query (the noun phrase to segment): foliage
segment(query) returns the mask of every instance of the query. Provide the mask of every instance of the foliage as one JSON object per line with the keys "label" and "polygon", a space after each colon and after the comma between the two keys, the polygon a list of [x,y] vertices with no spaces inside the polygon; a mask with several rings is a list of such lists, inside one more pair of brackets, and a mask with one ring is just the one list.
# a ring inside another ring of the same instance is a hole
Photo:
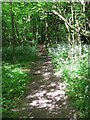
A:
{"label": "foliage", "polygon": [[[23,45],[21,46],[17,46],[15,50],[15,54],[16,60],[20,62],[23,61],[28,61],[33,59],[33,60],[37,59],[37,53],[36,49],[37,51],[36,46],[30,47],[32,46],[27,45]],[[12,47],[10,46],[8,47],[3,47],[2,54],[3,52],[2,57],[2,59],[5,61],[12,61],[13,59],[12,58],[13,54]]]}
{"label": "foliage", "polygon": [[[80,31],[84,29],[86,27],[87,31],[89,28],[89,13],[90,15],[89,7],[89,3],[67,3],[59,2],[61,3],[48,2],[50,3],[44,2],[32,2],[30,3],[23,2],[19,3],[13,3],[11,7],[10,3],[3,3],[2,6],[3,13],[2,16],[2,32],[3,44],[4,46],[8,46],[14,43],[16,45],[20,45],[27,40],[29,41],[33,41],[33,40],[37,43],[45,43],[43,42],[54,43],[63,41],[67,41],[69,33],[72,32],[75,34],[76,34],[75,38],[77,37],[77,33],[76,32],[74,33],[74,31],[68,31],[64,21],[60,18],[57,16],[53,14],[52,10],[54,10],[59,11],[59,12],[62,16],[66,18],[66,19],[72,26],[76,28]],[[11,8],[12,8],[14,27],[14,31],[15,41],[12,37],[12,31],[11,12]],[[88,9],[85,9],[83,12],[84,7]],[[87,20],[87,24],[86,26],[86,22]],[[85,14],[86,11],[86,16]]]}
{"label": "foliage", "polygon": [[25,88],[28,82],[30,82],[30,78],[29,80],[28,75],[27,73],[23,71],[22,67],[18,64],[15,65],[7,63],[4,63],[2,67],[2,77],[3,75],[2,84],[2,89],[3,89],[2,93],[3,97],[2,95],[3,109],[4,118],[5,117],[9,117],[7,116],[13,114],[10,112],[11,108],[14,108],[15,107],[17,102],[20,97],[21,96],[22,96],[26,89],[27,88]]}
{"label": "foliage", "polygon": [[49,53],[52,57],[52,61],[54,65],[55,63],[56,72],[57,70],[56,75],[57,75],[62,78],[63,78],[65,83],[67,84],[67,89],[68,87],[67,91],[68,95],[71,99],[72,100],[72,104],[79,110],[80,117],[89,117],[90,109],[90,103],[89,105],[90,97],[90,85],[89,72],[90,72],[88,68],[88,47],[85,45],[83,46],[84,50],[82,55],[72,59],[69,59],[68,55],[69,47],[64,46],[66,45],[62,45],[60,46],[59,44],[59,46],[55,48],[49,49]]}
{"label": "foliage", "polygon": [[[88,34],[90,34],[90,32],[88,32],[90,28],[89,22],[90,16],[90,9],[89,11],[90,6],[89,2],[84,2],[80,1],[81,2],[29,2],[31,3],[25,2],[15,2],[17,3],[11,2],[3,2],[2,5],[2,39],[3,39],[2,43],[3,47],[2,54],[3,61],[6,61],[3,65],[3,77],[3,97],[4,113],[8,115],[9,114],[7,109],[13,108],[11,107],[14,106],[14,99],[18,99],[16,98],[22,93],[23,93],[25,86],[28,80],[27,77],[26,73],[24,73],[19,65],[9,64],[6,62],[10,63],[14,62],[14,61],[21,64],[21,62],[26,64],[26,61],[30,62],[30,66],[33,60],[34,61],[38,58],[37,55],[37,45],[40,44],[45,44],[46,48],[48,46],[54,46],[49,50],[51,57],[52,55],[52,61],[55,65],[56,68],[58,72],[56,74],[64,78],[66,83],[68,87],[68,91],[67,91],[74,101],[74,103],[77,107],[83,114],[83,110],[86,115],[90,112],[86,112],[90,109],[90,105],[87,105],[88,101],[89,101],[88,92],[90,87],[89,84],[89,78],[87,73],[88,69],[88,67],[87,56],[88,52],[84,50],[84,49],[88,50],[85,46],[83,49],[83,53],[78,58],[77,53],[77,49],[73,50],[74,53],[73,56],[74,59],[70,59],[73,58],[69,56],[69,52],[73,51],[72,50],[71,48],[67,47],[67,44],[62,45],[61,42],[66,43],[67,43],[71,46],[77,45],[75,46],[78,47],[81,43],[82,40],[84,44],[85,43],[90,43],[90,40]],[[57,15],[55,14],[53,13],[57,13]],[[80,89],[79,93],[78,89]],[[28,68],[28,64],[27,67],[25,68]]]}

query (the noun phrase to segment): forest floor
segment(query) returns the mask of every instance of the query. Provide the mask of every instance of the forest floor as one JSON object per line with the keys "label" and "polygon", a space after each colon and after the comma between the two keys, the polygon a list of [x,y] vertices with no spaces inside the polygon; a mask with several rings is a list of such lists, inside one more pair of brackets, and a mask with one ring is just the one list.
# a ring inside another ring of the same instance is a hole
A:
{"label": "forest floor", "polygon": [[52,65],[50,57],[44,54],[45,53],[39,50],[39,60],[34,63],[32,67],[31,73],[32,77],[32,83],[31,81],[29,85],[28,83],[27,90],[26,95],[25,95],[19,104],[17,108],[11,110],[14,112],[17,112],[19,114],[19,118],[68,118],[72,119],[77,117],[76,112],[75,110],[70,103],[70,101],[67,95],[66,94],[66,86],[64,82],[55,76],[54,71],[54,66]]}

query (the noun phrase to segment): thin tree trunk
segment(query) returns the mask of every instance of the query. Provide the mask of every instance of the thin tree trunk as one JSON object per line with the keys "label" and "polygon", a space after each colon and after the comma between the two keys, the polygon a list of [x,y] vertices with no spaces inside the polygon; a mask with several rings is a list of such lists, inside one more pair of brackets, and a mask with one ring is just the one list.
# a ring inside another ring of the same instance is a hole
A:
{"label": "thin tree trunk", "polygon": [[15,37],[14,24],[14,19],[13,6],[12,2],[10,2],[11,8],[11,17],[12,29],[12,40],[13,52],[13,61],[15,61]]}
{"label": "thin tree trunk", "polygon": [[17,35],[18,41],[18,45],[20,43],[19,38],[19,33],[17,25],[17,22],[15,22],[15,26]]}
{"label": "thin tree trunk", "polygon": [[48,40],[48,28],[47,30],[48,26],[47,19],[46,17],[45,26],[45,45],[47,49],[48,45],[47,47],[49,41]]}

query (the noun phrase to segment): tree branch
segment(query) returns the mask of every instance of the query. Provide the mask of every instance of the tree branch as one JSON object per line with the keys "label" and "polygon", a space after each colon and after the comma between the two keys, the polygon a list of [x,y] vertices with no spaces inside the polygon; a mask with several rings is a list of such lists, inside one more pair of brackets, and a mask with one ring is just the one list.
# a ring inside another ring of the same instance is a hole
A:
{"label": "tree branch", "polygon": [[[51,11],[60,18],[72,29],[81,35],[88,36],[90,35],[90,32],[87,31],[85,32],[85,30],[81,30],[84,31],[84,32],[81,32],[78,29],[75,28],[60,14],[54,10]],[[85,32],[85,33],[84,32]]]}

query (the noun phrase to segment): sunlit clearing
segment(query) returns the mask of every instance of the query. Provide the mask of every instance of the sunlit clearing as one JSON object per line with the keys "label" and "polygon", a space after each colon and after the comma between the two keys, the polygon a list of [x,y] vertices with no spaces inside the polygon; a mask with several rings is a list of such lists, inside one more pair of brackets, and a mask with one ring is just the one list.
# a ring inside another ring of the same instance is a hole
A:
{"label": "sunlit clearing", "polygon": [[51,77],[45,77],[44,80],[47,80]]}
{"label": "sunlit clearing", "polygon": [[16,109],[10,109],[14,112],[18,112],[20,110]]}
{"label": "sunlit clearing", "polygon": [[21,71],[26,72],[30,72],[30,69],[23,68]]}
{"label": "sunlit clearing", "polygon": [[45,77],[49,77],[51,73],[52,72],[47,72],[42,75]]}
{"label": "sunlit clearing", "polygon": [[[32,99],[30,103],[26,104],[26,106],[30,106],[38,108],[44,108],[49,110],[49,112],[57,108],[58,109],[63,105],[67,104],[66,103],[66,101],[67,97],[65,91],[66,85],[65,87],[64,83],[56,82],[51,82],[53,83],[49,83],[47,86],[47,90],[42,90],[35,91],[37,92],[32,95],[28,95],[26,98],[28,99]],[[43,87],[43,89],[45,89],[46,88],[44,84]],[[44,75],[48,75],[50,74],[46,74]],[[59,101],[59,105],[58,103]]]}
{"label": "sunlit clearing", "polygon": [[39,70],[34,73],[36,74],[40,74],[42,72]]}

